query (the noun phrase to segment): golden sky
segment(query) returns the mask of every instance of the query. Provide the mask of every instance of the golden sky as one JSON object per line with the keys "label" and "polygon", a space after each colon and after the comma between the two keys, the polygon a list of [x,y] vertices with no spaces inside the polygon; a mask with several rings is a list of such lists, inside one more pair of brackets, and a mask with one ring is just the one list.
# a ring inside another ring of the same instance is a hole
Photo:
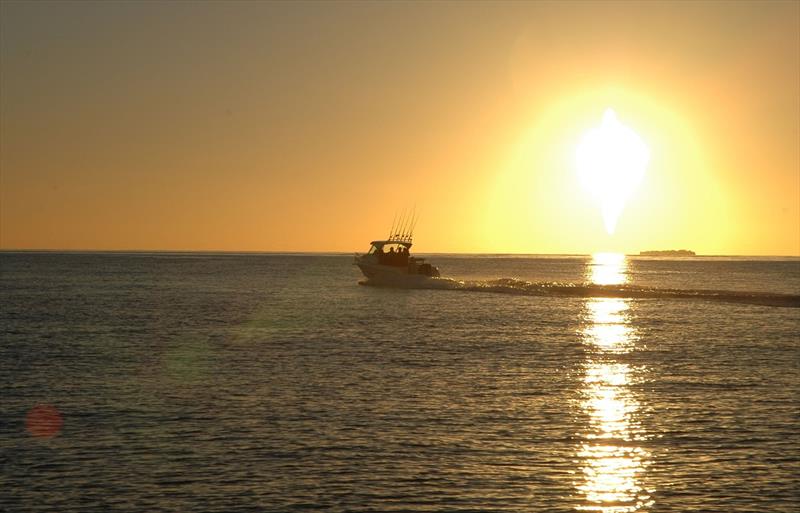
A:
{"label": "golden sky", "polygon": [[[580,253],[688,248],[703,254],[800,255],[800,2],[558,2],[346,3],[198,2],[20,3],[0,2],[0,247],[6,249],[162,249],[256,251],[360,251],[387,232],[396,212],[415,206],[420,216],[415,235],[416,249],[423,252]],[[606,233],[598,206],[576,177],[576,148],[587,130],[599,125],[608,107],[647,144],[650,154],[644,177],[625,205],[613,235]]]}

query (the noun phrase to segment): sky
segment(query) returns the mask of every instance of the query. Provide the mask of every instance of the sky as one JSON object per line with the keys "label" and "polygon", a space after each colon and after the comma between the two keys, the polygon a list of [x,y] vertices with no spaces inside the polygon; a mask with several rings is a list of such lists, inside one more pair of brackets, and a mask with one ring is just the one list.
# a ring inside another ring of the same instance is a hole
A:
{"label": "sky", "polygon": [[[360,2],[0,2],[0,249],[213,250],[238,251],[362,251],[387,234],[396,214],[416,209],[415,249],[422,252],[528,253],[578,254],[687,248],[704,255],[800,255],[800,2]],[[578,148],[588,132],[601,125],[608,110],[646,145],[649,156],[640,181],[631,185],[612,235],[606,230],[596,191],[582,183],[576,166]]]}

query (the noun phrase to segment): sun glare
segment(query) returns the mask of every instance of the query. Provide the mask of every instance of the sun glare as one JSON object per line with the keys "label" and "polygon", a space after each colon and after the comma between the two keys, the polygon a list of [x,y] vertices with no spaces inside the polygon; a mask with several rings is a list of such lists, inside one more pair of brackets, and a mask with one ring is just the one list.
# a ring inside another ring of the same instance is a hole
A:
{"label": "sun glare", "polygon": [[604,113],[601,125],[588,131],[578,145],[576,157],[578,176],[582,185],[599,205],[606,230],[610,234],[614,233],[620,215],[626,203],[642,180],[650,157],[648,147],[634,131],[621,123],[612,109],[608,108]]}

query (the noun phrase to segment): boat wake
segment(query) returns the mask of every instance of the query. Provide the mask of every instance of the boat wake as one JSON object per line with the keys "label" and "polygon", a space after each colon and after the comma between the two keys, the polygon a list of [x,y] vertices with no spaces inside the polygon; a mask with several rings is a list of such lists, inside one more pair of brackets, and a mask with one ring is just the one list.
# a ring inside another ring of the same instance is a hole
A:
{"label": "boat wake", "polygon": [[588,283],[530,282],[523,280],[508,278],[480,281],[464,281],[447,278],[433,278],[422,281],[404,284],[377,284],[367,281],[360,284],[399,288],[453,290],[497,293],[530,296],[589,298],[680,299],[688,299],[780,307],[800,308],[800,295],[764,292],[714,290],[702,289],[679,289],[650,287],[631,285],[604,285]]}

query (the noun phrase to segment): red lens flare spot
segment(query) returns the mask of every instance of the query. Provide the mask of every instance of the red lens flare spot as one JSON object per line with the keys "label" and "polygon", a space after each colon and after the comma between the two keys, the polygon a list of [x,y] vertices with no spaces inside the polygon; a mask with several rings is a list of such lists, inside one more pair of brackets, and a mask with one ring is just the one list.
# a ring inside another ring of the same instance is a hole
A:
{"label": "red lens flare spot", "polygon": [[30,435],[40,438],[51,438],[59,433],[63,425],[63,419],[60,413],[54,406],[47,404],[38,404],[29,411],[26,417],[26,429]]}

